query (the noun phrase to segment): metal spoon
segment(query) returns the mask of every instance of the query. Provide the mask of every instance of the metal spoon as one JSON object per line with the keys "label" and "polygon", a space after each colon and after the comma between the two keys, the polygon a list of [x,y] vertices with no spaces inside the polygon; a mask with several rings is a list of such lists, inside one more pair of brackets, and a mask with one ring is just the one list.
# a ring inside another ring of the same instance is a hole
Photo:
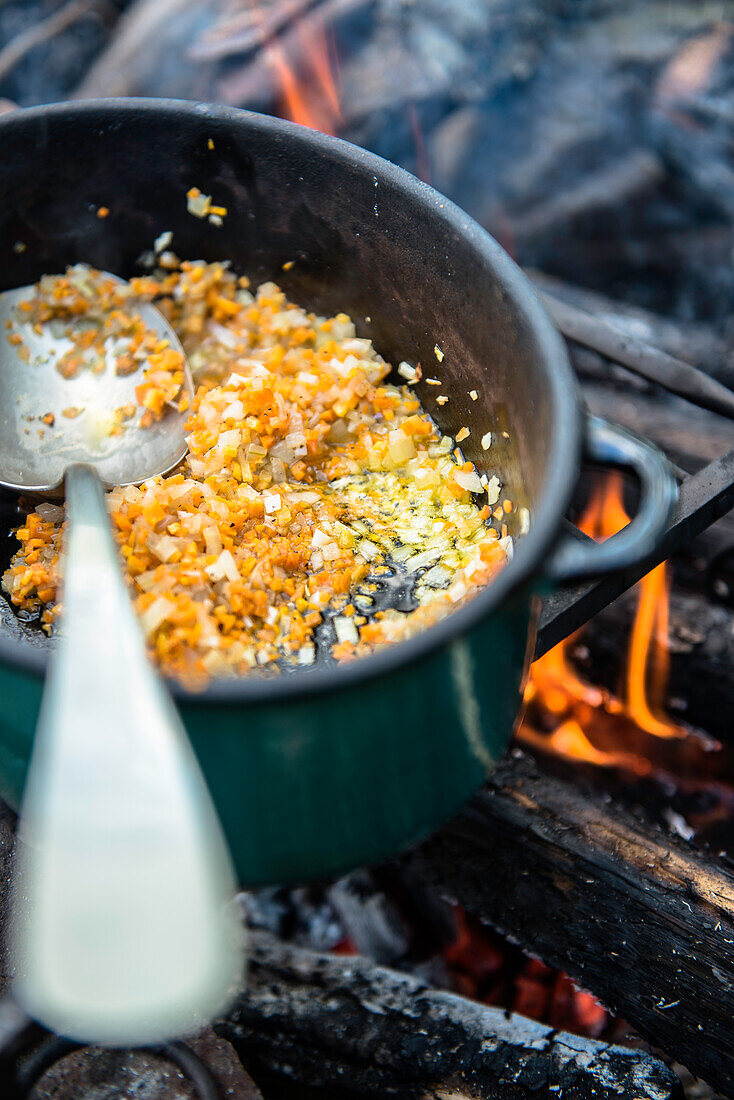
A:
{"label": "metal spoon", "polygon": [[[67,510],[61,631],[49,669],[22,806],[21,845],[13,918],[16,996],[30,1014],[50,1029],[84,1042],[134,1045],[169,1038],[195,1029],[221,1008],[240,973],[242,950],[232,905],[235,883],[221,831],[199,767],[173,703],[147,659],[110,530],[102,486],[134,484],[175,467],[185,455],[184,415],[172,410],[147,430],[131,425],[120,435],[108,435],[110,411],[132,401],[141,374],[118,377],[109,354],[105,372],[63,379],[54,366],[69,344],[54,338],[45,324],[40,335],[19,322],[15,307],[35,289],[26,287],[0,294],[0,485],[16,490],[49,493],[65,485]],[[175,333],[155,307],[139,309],[147,326],[178,347]],[[5,337],[9,320],[30,350],[30,362],[23,362]],[[85,408],[74,420],[61,415],[68,406]],[[48,429],[40,419],[51,411],[57,419]]]}

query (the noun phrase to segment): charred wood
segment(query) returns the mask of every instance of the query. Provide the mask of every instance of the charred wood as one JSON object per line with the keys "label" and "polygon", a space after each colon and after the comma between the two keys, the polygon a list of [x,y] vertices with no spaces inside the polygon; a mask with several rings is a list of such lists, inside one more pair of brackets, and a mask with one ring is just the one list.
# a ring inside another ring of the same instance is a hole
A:
{"label": "charred wood", "polygon": [[649,196],[665,175],[665,169],[659,158],[648,150],[630,149],[625,159],[605,166],[546,197],[512,222],[513,236],[521,248],[550,234],[556,235],[566,227],[571,229],[583,218],[596,218],[636,200],[640,201]]}
{"label": "charred wood", "polygon": [[715,379],[708,373],[662,350],[655,345],[622,331],[616,326],[588,311],[541,291],[541,300],[557,328],[571,342],[590,349],[627,368],[630,372],[651,382],[699,407],[713,411],[729,419],[734,419],[734,392]]}
{"label": "charred wood", "polygon": [[224,1018],[215,1023],[216,1032],[230,1042],[255,1073],[261,1065],[308,1086],[339,1088],[358,1096],[390,1095],[432,1097],[531,1098],[549,1090],[593,1100],[638,1100],[679,1096],[678,1084],[669,1070],[649,1055],[551,1030],[546,1026],[445,992],[433,990],[414,977],[380,967],[360,957],[337,957],[297,948],[259,932],[252,936],[248,986]]}
{"label": "charred wood", "polygon": [[[539,289],[597,317],[618,329],[624,334],[638,338],[698,367],[724,383],[734,384],[734,370],[730,345],[711,325],[693,321],[686,323],[657,314],[626,302],[611,298],[601,293],[568,283],[536,270],[529,270],[528,275]],[[607,367],[600,373],[608,375],[608,360],[598,355],[594,361]],[[593,361],[590,354],[587,362]]]}
{"label": "charred wood", "polygon": [[22,32],[0,49],[0,82],[4,81],[13,68],[28,54],[38,46],[48,42],[86,16],[96,13],[112,22],[116,15],[116,10],[110,0],[71,0],[52,15]]}
{"label": "charred wood", "polygon": [[449,824],[406,859],[443,892],[550,964],[566,971],[655,1045],[672,1053],[693,1072],[728,1094],[734,1090],[734,955],[734,871],[730,864],[644,823],[575,785],[545,773],[518,749],[501,764],[481,794]]}
{"label": "charred wood", "polygon": [[329,900],[344,927],[351,942],[358,953],[369,956],[376,962],[387,965],[394,964],[408,955],[411,938],[411,930],[395,907],[391,904],[368,871],[358,871],[336,882],[329,890]]}
{"label": "charred wood", "polygon": [[[373,5],[376,0],[323,0],[313,9],[307,9],[299,19],[284,23],[277,37],[277,49],[280,62],[302,77],[306,61],[304,43],[313,42],[314,38],[333,28],[339,21]],[[258,108],[267,110],[270,104],[277,103],[282,90],[278,69],[273,63],[272,53],[266,48],[255,54],[232,74],[225,74],[217,85],[217,97],[223,102],[234,105],[251,104]]]}
{"label": "charred wood", "polygon": [[[201,17],[201,0],[136,0],[120,19],[113,37],[92,64],[81,82],[73,91],[72,98],[112,97],[140,94],[145,87],[146,69],[150,69],[151,53],[163,34],[171,36],[178,22],[184,25],[183,35],[188,37],[187,17],[193,10],[192,23]],[[169,50],[173,48],[173,37],[165,45]],[[189,78],[188,85],[194,94],[195,86]],[[179,89],[171,88],[168,94],[175,94]]]}
{"label": "charred wood", "polygon": [[196,40],[188,52],[188,57],[195,62],[213,61],[239,54],[246,54],[269,42],[323,0],[283,0],[273,4],[261,5],[241,11],[222,19]]}
{"label": "charred wood", "polygon": [[731,424],[724,418],[692,406],[682,399],[658,392],[633,389],[624,384],[616,385],[608,378],[603,380],[589,378],[579,355],[574,350],[571,361],[582,376],[584,398],[589,410],[630,428],[652,440],[679,466],[688,472],[693,472],[730,449],[734,433]]}

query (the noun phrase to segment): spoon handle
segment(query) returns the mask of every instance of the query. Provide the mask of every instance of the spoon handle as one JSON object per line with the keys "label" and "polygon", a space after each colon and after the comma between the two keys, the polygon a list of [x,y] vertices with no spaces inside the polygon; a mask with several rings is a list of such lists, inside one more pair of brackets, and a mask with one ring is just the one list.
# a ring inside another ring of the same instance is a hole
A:
{"label": "spoon handle", "polygon": [[66,472],[67,526],[64,565],[62,628],[46,684],[22,808],[20,875],[15,895],[16,995],[28,1012],[47,1027],[83,1042],[133,1045],[169,1038],[195,1029],[221,1007],[240,976],[242,946],[233,908],[234,880],[221,831],[199,767],[173,703],[149,662],[122,577],[99,478],[91,466],[71,465]]}

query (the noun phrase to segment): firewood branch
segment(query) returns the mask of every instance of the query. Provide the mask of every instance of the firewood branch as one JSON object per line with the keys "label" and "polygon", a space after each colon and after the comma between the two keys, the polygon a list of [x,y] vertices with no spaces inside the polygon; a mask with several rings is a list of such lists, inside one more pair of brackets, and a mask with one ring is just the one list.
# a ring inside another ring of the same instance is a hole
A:
{"label": "firewood branch", "polygon": [[248,986],[214,1030],[232,1044],[249,1067],[263,1066],[313,1087],[343,1087],[357,1095],[395,1094],[459,1100],[484,1097],[531,1099],[552,1090],[560,1095],[594,1096],[595,1100],[665,1100],[678,1095],[679,1087],[671,1072],[649,1055],[563,1033],[521,1017],[445,992],[433,990],[414,977],[377,966],[362,957],[346,958],[311,952],[259,932],[252,935]]}
{"label": "firewood branch", "polygon": [[483,791],[466,809],[407,859],[410,866],[445,894],[519,942],[550,965],[561,967],[657,1046],[670,1051],[692,1071],[725,1093],[734,1091],[734,961],[734,874],[729,863],[648,825],[595,795],[543,771],[517,750],[499,768]]}
{"label": "firewood branch", "polygon": [[98,13],[109,19],[115,12],[113,5],[105,0],[72,0],[52,15],[25,30],[19,34],[0,50],[0,81],[4,80],[20,61],[37,46],[49,41],[89,14]]}
{"label": "firewood branch", "polygon": [[155,39],[166,25],[179,14],[200,1],[198,0],[136,0],[120,19],[114,35],[107,46],[97,58],[78,87],[74,90],[73,98],[87,98],[131,95],[134,74],[134,63],[148,41]]}

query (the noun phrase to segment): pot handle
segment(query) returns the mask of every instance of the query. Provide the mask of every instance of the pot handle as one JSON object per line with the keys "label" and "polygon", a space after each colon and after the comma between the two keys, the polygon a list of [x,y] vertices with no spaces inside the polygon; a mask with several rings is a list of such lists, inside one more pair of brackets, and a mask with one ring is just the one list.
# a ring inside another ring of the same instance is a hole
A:
{"label": "pot handle", "polygon": [[653,553],[665,529],[678,493],[677,483],[665,455],[655,445],[626,429],[595,416],[587,416],[584,458],[598,465],[629,468],[635,472],[641,484],[641,498],[637,513],[630,523],[615,535],[600,544],[577,540],[570,536],[564,536],[546,569],[547,576],[555,583],[566,584],[579,579],[621,571],[643,560]]}

